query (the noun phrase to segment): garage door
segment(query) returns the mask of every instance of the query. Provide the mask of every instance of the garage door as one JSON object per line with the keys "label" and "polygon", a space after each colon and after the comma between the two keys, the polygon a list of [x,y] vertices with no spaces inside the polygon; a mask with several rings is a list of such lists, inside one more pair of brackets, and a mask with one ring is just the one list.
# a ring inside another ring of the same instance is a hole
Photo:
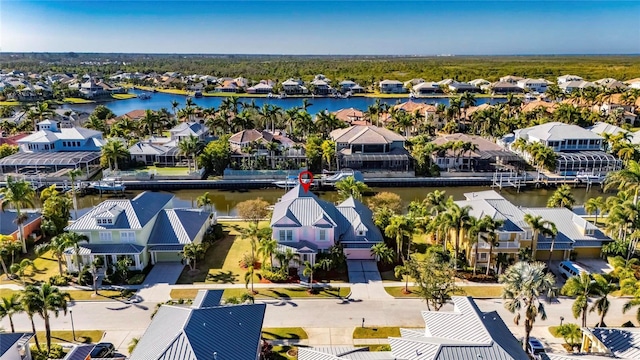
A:
{"label": "garage door", "polygon": [[373,259],[373,256],[370,249],[344,249],[345,255],[348,260],[369,260]]}
{"label": "garage door", "polygon": [[178,252],[156,252],[156,261],[159,262],[179,262],[183,260],[182,255]]}

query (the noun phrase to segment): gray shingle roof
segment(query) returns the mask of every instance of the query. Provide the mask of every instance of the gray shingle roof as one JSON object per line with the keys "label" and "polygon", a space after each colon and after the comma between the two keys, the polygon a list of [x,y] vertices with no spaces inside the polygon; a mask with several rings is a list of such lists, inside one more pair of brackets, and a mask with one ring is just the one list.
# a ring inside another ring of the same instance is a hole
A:
{"label": "gray shingle roof", "polygon": [[197,235],[208,220],[210,213],[205,211],[190,209],[163,209],[158,215],[148,242],[149,245],[168,244],[188,244],[194,241]]}
{"label": "gray shingle roof", "polygon": [[130,357],[130,360],[211,360],[215,352],[219,360],[252,360],[258,358],[258,351],[261,340],[261,333],[266,304],[252,304],[248,305],[218,306],[195,309],[191,308],[165,305],[161,306]]}
{"label": "gray shingle roof", "polygon": [[[72,231],[91,230],[118,229],[141,229],[155,216],[165,207],[170,203],[174,195],[166,193],[145,191],[131,200],[106,200],[95,207],[72,224],[66,227],[66,230]],[[119,215],[113,225],[98,225],[95,220],[96,215],[116,207],[123,209],[122,213]]]}

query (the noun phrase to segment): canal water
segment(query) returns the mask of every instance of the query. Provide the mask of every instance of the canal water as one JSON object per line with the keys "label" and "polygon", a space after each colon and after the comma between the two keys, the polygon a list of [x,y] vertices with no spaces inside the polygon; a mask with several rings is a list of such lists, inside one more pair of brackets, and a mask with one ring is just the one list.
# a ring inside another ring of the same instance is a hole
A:
{"label": "canal water", "polygon": [[[150,99],[144,100],[136,98],[125,100],[115,100],[102,103],[114,112],[118,116],[137,109],[146,109],[157,110],[165,108],[171,111],[171,105],[174,100],[180,104],[179,108],[184,108],[186,100],[186,96],[164,93],[152,93]],[[331,112],[346,108],[353,108],[366,111],[367,107],[375,103],[376,98],[364,97],[353,97],[346,99],[320,98],[309,98],[308,100],[311,104],[307,110],[312,115],[325,110]],[[239,102],[250,102],[254,100],[256,105],[260,107],[265,103],[280,107],[285,110],[297,106],[302,106],[303,98],[288,98],[284,99],[270,98],[239,98]],[[203,97],[192,99],[195,104],[204,108],[211,107],[218,108],[225,97]],[[90,104],[66,104],[61,107],[90,113],[98,104],[92,103]],[[431,104],[449,104],[449,98],[422,98],[412,100],[416,102]],[[492,104],[507,101],[503,98],[497,99],[487,98],[476,98],[477,106],[486,103]],[[408,101],[408,98],[400,99],[383,98],[380,102],[392,105],[401,102]],[[132,94],[139,94],[143,91],[131,90]]]}
{"label": "canal water", "polygon": [[[285,189],[261,189],[259,190],[209,190],[209,195],[212,200],[214,208],[218,215],[237,215],[236,205],[243,201],[260,197],[272,204],[276,203],[279,198],[285,193]],[[365,203],[367,197],[381,191],[386,191],[398,194],[407,206],[411,201],[424,199],[428,193],[436,189],[445,190],[447,194],[453,196],[455,200],[464,200],[464,193],[477,191],[490,190],[490,187],[475,186],[467,187],[448,187],[377,188],[372,188],[372,193],[365,196]],[[506,199],[519,206],[534,207],[543,207],[555,189],[534,189],[524,190],[519,193],[514,189],[503,189],[501,193]],[[171,191],[175,195],[174,202],[174,207],[196,207],[196,199],[203,194],[205,190],[189,190]],[[112,199],[123,198],[122,195],[117,196],[111,195],[89,195],[78,198],[79,216],[87,212],[93,207],[106,199]],[[572,189],[578,205],[583,204],[588,198],[599,196],[613,196],[613,192],[603,194],[600,188],[594,187],[588,191],[584,188],[578,188]],[[337,192],[333,191],[315,192],[320,198],[333,202],[337,201]],[[141,191],[127,191],[124,198],[133,198]]]}

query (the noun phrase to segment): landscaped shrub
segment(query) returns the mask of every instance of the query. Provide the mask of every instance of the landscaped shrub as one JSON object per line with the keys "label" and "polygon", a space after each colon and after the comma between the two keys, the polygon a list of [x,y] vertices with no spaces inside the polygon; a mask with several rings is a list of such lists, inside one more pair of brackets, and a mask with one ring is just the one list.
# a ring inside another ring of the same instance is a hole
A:
{"label": "landscaped shrub", "polygon": [[131,277],[127,282],[130,285],[137,285],[142,284],[145,278],[145,274],[140,273],[132,276]]}
{"label": "landscaped shrub", "polygon": [[285,272],[280,271],[277,269],[270,269],[265,268],[260,270],[262,277],[271,282],[283,282],[287,281],[289,277],[287,273]]}
{"label": "landscaped shrub", "polygon": [[67,286],[69,283],[69,278],[65,276],[57,275],[55,275],[49,278],[49,283],[50,285],[59,286]]}
{"label": "landscaped shrub", "polygon": [[203,242],[208,243],[213,243],[213,242],[224,238],[225,234],[223,230],[223,228],[221,224],[216,224],[207,229],[207,230],[203,238]]}
{"label": "landscaped shrub", "polygon": [[46,346],[42,346],[42,351],[38,351],[38,349],[34,346],[31,347],[31,354],[33,359],[36,360],[59,359],[63,359],[66,354],[63,349],[61,345],[56,344],[52,344],[49,354],[47,356]]}
{"label": "landscaped shrub", "polygon": [[245,253],[239,262],[240,267],[244,268],[245,269],[252,265],[257,269],[256,264],[258,261],[257,257],[252,255],[251,253]]}
{"label": "landscaped shrub", "polygon": [[78,284],[84,286],[93,286],[93,276],[91,272],[88,267],[85,267],[78,275]]}

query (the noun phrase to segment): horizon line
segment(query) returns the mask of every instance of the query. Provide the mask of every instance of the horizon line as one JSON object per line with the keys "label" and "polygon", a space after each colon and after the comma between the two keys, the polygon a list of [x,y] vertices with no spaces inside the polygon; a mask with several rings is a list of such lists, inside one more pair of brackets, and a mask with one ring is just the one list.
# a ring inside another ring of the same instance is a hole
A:
{"label": "horizon line", "polygon": [[609,53],[605,54],[593,53],[547,53],[499,54],[289,54],[283,53],[279,54],[275,53],[211,53],[165,52],[97,52],[89,51],[85,52],[71,51],[3,51],[0,56],[4,55],[25,54],[110,54],[121,55],[166,55],[219,56],[253,56],[257,57],[261,56],[304,57],[310,57],[314,56],[321,57],[343,57],[347,56],[354,57],[413,57],[417,58],[436,57],[512,57],[535,56],[640,56],[640,53]]}

